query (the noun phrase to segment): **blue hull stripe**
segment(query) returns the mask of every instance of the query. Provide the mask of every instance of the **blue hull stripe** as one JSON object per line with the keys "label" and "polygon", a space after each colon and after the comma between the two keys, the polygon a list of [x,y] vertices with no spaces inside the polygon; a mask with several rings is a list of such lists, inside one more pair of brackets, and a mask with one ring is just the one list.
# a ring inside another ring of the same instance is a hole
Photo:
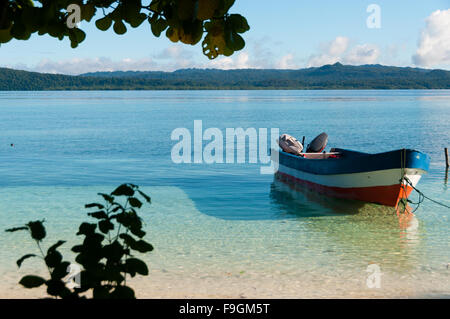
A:
{"label": "blue hull stripe", "polygon": [[[374,154],[364,153],[348,150],[335,148],[335,152],[341,153],[340,158],[318,159],[308,159],[290,154],[283,151],[279,151],[279,163],[283,165],[297,170],[320,175],[343,174],[347,174],[382,170],[400,168],[406,168],[419,169],[427,171],[429,167],[430,159],[428,155],[418,151],[407,149],[396,150],[382,153]],[[404,164],[402,166],[402,157]]]}

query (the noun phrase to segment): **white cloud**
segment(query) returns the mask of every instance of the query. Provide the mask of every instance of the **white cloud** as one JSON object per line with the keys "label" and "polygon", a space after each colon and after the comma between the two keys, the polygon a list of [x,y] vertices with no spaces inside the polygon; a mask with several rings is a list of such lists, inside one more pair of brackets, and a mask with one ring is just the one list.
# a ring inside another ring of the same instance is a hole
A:
{"label": "white cloud", "polygon": [[349,39],[345,37],[341,36],[337,36],[336,39],[329,43],[328,48],[327,50],[330,55],[334,56],[338,56],[345,52],[347,50],[349,43]]}
{"label": "white cloud", "polygon": [[129,58],[125,58],[121,60],[115,61],[105,57],[100,57],[98,58],[76,58],[59,61],[55,61],[47,59],[42,60],[35,67],[27,67],[28,70],[47,73],[74,74],[78,74],[96,71],[106,71],[149,70],[153,69],[157,64],[150,58],[146,58],[134,60]]}
{"label": "white cloud", "polygon": [[345,64],[359,65],[364,64],[371,64],[376,63],[380,55],[380,50],[376,45],[370,44],[363,44],[357,45],[351,48],[349,46],[349,40],[347,37],[339,36],[332,41],[321,46],[321,53],[311,55],[308,60],[307,65],[309,67],[314,67],[321,66],[325,64],[333,64],[337,62],[341,62]]}
{"label": "white cloud", "polygon": [[[0,65],[12,68],[45,73],[53,73],[77,75],[89,72],[106,71],[172,71],[185,68],[207,68],[230,69],[241,69],[245,68],[266,69],[278,68],[283,69],[294,69],[299,68],[298,60],[293,52],[289,51],[281,51],[277,49],[283,45],[280,41],[275,41],[268,36],[252,39],[248,39],[245,50],[236,52],[230,57],[221,56],[211,61],[198,50],[199,48],[189,47],[182,44],[173,44],[159,51],[151,52],[144,57],[128,57],[117,59],[106,57],[77,57],[62,59],[57,59],[45,58],[36,64],[32,65],[26,65],[22,63],[6,64],[0,63]],[[338,39],[331,50],[334,52],[339,52],[341,47],[345,44],[346,39]]]}
{"label": "white cloud", "polygon": [[232,69],[244,69],[248,68],[257,69],[276,68],[281,69],[292,69],[299,68],[295,62],[295,58],[293,54],[289,53],[283,56],[277,61],[273,62],[273,57],[270,59],[263,59],[257,54],[251,54],[246,51],[242,51],[244,52],[236,53],[229,57],[221,57],[216,59],[212,61],[207,64],[203,64],[204,69],[205,68]]}
{"label": "white cloud", "polygon": [[261,55],[251,50],[252,54],[247,51],[237,52],[229,57],[219,57],[211,61],[203,56],[196,56],[192,50],[186,49],[178,45],[172,45],[148,57],[142,58],[124,58],[119,60],[115,60],[105,57],[83,58],[76,58],[61,60],[43,59],[38,64],[31,66],[22,64],[6,65],[4,66],[12,68],[45,73],[64,74],[77,75],[89,72],[106,71],[172,71],[184,68],[207,68],[230,69],[257,68],[272,68],[275,66],[282,68],[290,68],[295,65],[293,61],[294,57],[291,53],[284,56],[276,63],[273,62],[273,55],[266,59],[266,53]]}
{"label": "white cloud", "polygon": [[25,70],[45,73],[78,75],[89,72],[106,71],[173,71],[179,69],[200,66],[194,60],[192,52],[178,46],[170,46],[150,57],[138,58],[125,58],[116,60],[106,57],[82,58],[76,58],[60,60],[43,59],[40,62],[33,66],[21,64],[5,65],[7,67]]}
{"label": "white cloud", "polygon": [[160,59],[167,60],[165,59],[178,60],[188,60],[192,59],[194,55],[193,52],[182,47],[182,43],[177,45],[172,45],[166,48],[160,52],[154,55],[155,60],[156,59]]}
{"label": "white cloud", "polygon": [[335,56],[331,56],[327,54],[322,54],[318,55],[313,55],[309,58],[307,63],[307,67],[316,67],[321,66],[327,64],[333,64],[340,61],[340,57]]}
{"label": "white cloud", "polygon": [[280,46],[280,41],[275,41],[268,36],[262,36],[264,37],[249,39],[247,40],[246,49],[235,53],[229,57],[219,57],[214,60],[206,62],[202,61],[201,67],[207,68],[232,69],[252,68],[253,69],[271,69],[275,68],[290,69],[298,68],[294,54],[290,52],[284,52],[280,55],[275,54],[274,49]]}
{"label": "white cloud", "polygon": [[252,67],[250,63],[249,62],[249,56],[248,52],[244,51],[243,52],[237,53],[236,52],[234,56],[226,57],[220,57],[213,60],[208,64],[204,67],[223,69],[237,69],[250,68]]}
{"label": "white cloud", "polygon": [[353,48],[345,55],[343,59],[344,63],[349,64],[357,65],[364,64],[375,64],[378,59],[380,55],[380,51],[377,46],[370,44],[361,44],[363,45],[358,45]]}
{"label": "white cloud", "polygon": [[412,56],[413,63],[420,66],[430,66],[450,64],[450,9],[445,10],[438,10],[433,12],[426,20],[426,27],[422,32],[418,44],[418,48],[415,55]]}
{"label": "white cloud", "polygon": [[276,63],[276,68],[281,69],[294,69],[298,68],[298,67],[294,60],[294,55],[290,53],[285,55]]}
{"label": "white cloud", "polygon": [[333,64],[341,60],[340,55],[346,51],[348,47],[349,39],[345,37],[339,36],[331,42],[321,45],[321,49],[322,53],[318,54],[312,54],[308,60],[307,65],[309,67],[321,66],[325,64]]}

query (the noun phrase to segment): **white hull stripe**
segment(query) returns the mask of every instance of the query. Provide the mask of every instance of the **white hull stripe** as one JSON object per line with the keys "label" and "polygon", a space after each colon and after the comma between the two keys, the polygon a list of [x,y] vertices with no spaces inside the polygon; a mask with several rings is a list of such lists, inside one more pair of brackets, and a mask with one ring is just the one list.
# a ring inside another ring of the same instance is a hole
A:
{"label": "white hull stripe", "polygon": [[[279,165],[279,171],[302,180],[326,186],[347,188],[356,187],[362,187],[385,186],[399,184],[402,170],[400,168],[358,173],[329,175],[317,175],[293,169],[283,165]],[[421,175],[425,173],[425,171],[418,169],[405,169],[405,176],[411,181],[414,187],[419,182]]]}

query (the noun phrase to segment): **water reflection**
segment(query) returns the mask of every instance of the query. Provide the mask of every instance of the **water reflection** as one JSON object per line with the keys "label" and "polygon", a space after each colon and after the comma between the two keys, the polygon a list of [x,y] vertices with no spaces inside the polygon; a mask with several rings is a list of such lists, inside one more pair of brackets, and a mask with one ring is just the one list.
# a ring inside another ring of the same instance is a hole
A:
{"label": "water reflection", "polygon": [[273,203],[280,207],[280,211],[290,215],[294,215],[299,218],[304,217],[310,217],[328,215],[347,215],[356,214],[367,204],[363,202],[341,199],[325,196],[313,191],[311,191],[306,188],[293,184],[288,184],[281,181],[275,177],[273,182],[271,185],[270,197]]}
{"label": "water reflection", "polygon": [[273,205],[277,206],[280,213],[290,218],[294,215],[304,226],[311,236],[321,242],[321,246],[338,253],[340,258],[351,264],[377,263],[381,266],[390,268],[395,271],[403,272],[411,270],[417,266],[420,258],[420,246],[423,229],[414,214],[406,213],[397,214],[395,208],[374,204],[333,198],[310,191],[304,188],[284,183],[275,178],[271,186],[270,196]]}
{"label": "water reflection", "polygon": [[447,186],[448,180],[448,172],[449,170],[447,166],[445,173],[444,181],[444,185]]}

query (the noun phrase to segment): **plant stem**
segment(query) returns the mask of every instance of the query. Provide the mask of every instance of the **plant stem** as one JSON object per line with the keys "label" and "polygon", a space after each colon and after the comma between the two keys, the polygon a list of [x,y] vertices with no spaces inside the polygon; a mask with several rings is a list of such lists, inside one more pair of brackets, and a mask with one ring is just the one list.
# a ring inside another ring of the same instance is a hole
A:
{"label": "plant stem", "polygon": [[38,240],[35,240],[39,249],[45,264],[49,272],[49,273],[51,277],[52,273],[50,269],[46,263],[45,260],[45,255],[42,249]]}

